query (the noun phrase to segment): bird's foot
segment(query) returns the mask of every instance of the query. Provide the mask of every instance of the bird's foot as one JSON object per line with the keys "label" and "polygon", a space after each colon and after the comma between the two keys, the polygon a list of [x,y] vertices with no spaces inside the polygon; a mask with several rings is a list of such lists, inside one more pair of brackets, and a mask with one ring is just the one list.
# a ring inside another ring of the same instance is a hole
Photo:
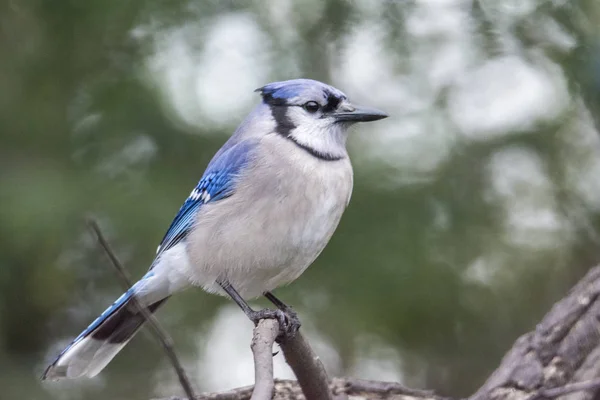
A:
{"label": "bird's foot", "polygon": [[300,327],[301,323],[295,311],[288,307],[284,310],[278,309],[275,310],[271,309],[264,309],[257,311],[253,311],[249,316],[256,326],[261,319],[275,319],[279,322],[280,332],[276,340],[279,343],[284,342],[289,339],[293,338]]}

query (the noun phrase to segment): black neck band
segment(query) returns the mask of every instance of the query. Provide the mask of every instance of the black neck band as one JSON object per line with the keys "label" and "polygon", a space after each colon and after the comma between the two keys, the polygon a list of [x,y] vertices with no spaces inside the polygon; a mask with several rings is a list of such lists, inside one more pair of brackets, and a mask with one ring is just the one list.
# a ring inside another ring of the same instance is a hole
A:
{"label": "black neck band", "polygon": [[286,138],[291,141],[295,144],[300,148],[306,151],[313,156],[322,160],[327,161],[338,161],[346,157],[342,156],[339,156],[328,153],[321,152],[297,141],[294,137],[290,136],[286,136]]}

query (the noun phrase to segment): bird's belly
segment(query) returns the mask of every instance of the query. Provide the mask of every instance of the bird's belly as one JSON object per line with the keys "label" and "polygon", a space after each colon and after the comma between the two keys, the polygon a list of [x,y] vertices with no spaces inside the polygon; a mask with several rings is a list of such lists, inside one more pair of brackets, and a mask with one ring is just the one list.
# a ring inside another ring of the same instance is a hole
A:
{"label": "bird's belly", "polygon": [[191,250],[192,270],[192,281],[210,291],[220,291],[215,283],[219,278],[228,280],[235,289],[245,298],[251,298],[259,296],[264,292],[293,281],[311,264],[324,248],[338,224],[345,205],[331,200],[319,206],[293,205],[297,214],[291,213],[284,204],[258,209],[239,217],[236,222],[228,218],[226,223],[214,228],[213,232],[203,234],[197,230],[190,240],[188,246]]}
{"label": "bird's belly", "polygon": [[[324,248],[338,224],[347,203],[349,193],[340,192],[336,184],[328,185],[324,185],[309,192],[286,193],[282,189],[278,196],[249,197],[245,196],[233,196],[203,210],[195,230],[188,240],[188,247],[192,268],[192,281],[207,291],[221,293],[217,279],[227,279],[244,298],[252,298],[295,280],[311,264]],[[244,204],[246,198],[254,198],[253,204]]]}

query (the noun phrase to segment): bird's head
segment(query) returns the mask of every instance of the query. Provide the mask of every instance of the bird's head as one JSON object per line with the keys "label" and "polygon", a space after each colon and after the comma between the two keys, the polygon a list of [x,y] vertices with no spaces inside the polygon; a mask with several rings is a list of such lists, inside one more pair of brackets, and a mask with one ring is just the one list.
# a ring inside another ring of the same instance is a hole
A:
{"label": "bird's head", "polygon": [[351,104],[344,93],[333,87],[318,81],[306,79],[291,80],[271,83],[257,90],[262,94],[263,103],[269,107],[275,123],[277,133],[293,141],[300,146],[324,158],[336,159],[344,157],[346,153],[345,145],[348,127],[357,122],[366,122],[379,120],[388,117],[384,112],[371,108],[361,107]]}

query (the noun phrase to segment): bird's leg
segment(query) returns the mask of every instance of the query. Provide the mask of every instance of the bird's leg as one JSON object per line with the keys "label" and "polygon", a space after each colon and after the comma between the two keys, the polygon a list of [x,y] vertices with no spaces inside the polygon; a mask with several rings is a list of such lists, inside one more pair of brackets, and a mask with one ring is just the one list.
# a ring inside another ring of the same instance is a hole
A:
{"label": "bird's leg", "polygon": [[242,310],[253,322],[257,323],[259,321],[254,321],[253,316],[255,312],[248,304],[231,285],[228,281],[218,281],[218,283],[221,287],[229,296]]}
{"label": "bird's leg", "polygon": [[296,313],[293,308],[287,305],[273,294],[270,291],[264,292],[264,296],[286,315],[288,322],[288,328],[287,330],[293,334],[298,331],[301,326],[301,323]]}
{"label": "bird's leg", "polygon": [[297,325],[296,331],[300,328],[301,324],[298,318],[296,313],[291,306],[289,306],[282,301],[278,298],[271,292],[267,291],[263,295],[271,302],[280,310],[287,314],[290,320]]}
{"label": "bird's leg", "polygon": [[[221,287],[242,310],[256,326],[261,319],[276,319],[279,323],[281,332],[277,339],[278,342],[294,336],[300,325],[296,315],[293,312],[293,318],[287,315],[285,311],[278,308],[277,310],[265,309],[254,311],[229,282],[225,280],[219,280],[218,283]],[[280,303],[286,306],[281,301]]]}
{"label": "bird's leg", "polygon": [[287,306],[284,302],[279,299],[273,294],[271,292],[267,291],[268,292],[264,292],[264,296],[271,302],[279,309],[283,311],[291,310],[291,307]]}

